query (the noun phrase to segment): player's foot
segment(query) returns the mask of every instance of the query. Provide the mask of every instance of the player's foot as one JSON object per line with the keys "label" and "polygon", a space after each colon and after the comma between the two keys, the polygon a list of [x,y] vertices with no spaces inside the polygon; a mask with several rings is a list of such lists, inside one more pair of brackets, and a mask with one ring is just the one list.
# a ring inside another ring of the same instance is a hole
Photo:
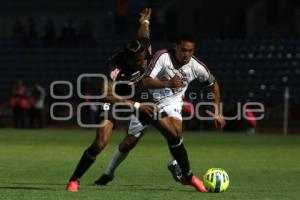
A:
{"label": "player's foot", "polygon": [[94,182],[96,185],[105,185],[113,180],[114,177],[112,176],[108,176],[110,175],[103,174],[99,179]]}
{"label": "player's foot", "polygon": [[180,182],[180,181],[182,177],[181,169],[180,168],[178,164],[176,163],[178,162],[172,162],[174,163],[169,163],[168,165],[168,169],[171,173],[175,181]]}
{"label": "player's foot", "polygon": [[195,176],[193,176],[189,181],[183,178],[181,179],[181,183],[185,185],[190,185],[194,186],[194,188],[200,192],[206,193],[207,192],[208,192],[203,183],[200,179]]}
{"label": "player's foot", "polygon": [[73,181],[69,181],[66,187],[66,190],[70,192],[78,192],[79,188],[79,181],[77,180]]}

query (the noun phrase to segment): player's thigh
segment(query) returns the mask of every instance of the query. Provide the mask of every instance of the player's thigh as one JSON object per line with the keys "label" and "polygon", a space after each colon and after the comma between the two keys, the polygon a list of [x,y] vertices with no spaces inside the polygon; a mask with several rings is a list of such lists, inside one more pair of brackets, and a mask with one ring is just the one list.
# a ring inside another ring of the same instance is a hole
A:
{"label": "player's thigh", "polygon": [[168,134],[170,134],[177,137],[181,137],[182,133],[182,123],[181,106],[176,104],[171,104],[171,105],[164,107],[161,112],[161,117],[159,121],[159,123],[162,129]]}
{"label": "player's thigh", "polygon": [[181,123],[181,121],[177,119],[171,118],[173,117],[165,117],[161,119],[154,125],[169,141],[169,139],[178,138],[180,136],[179,133],[180,130],[175,126],[174,125],[174,119],[176,122],[177,123]]}
{"label": "player's thigh", "polygon": [[177,137],[181,137],[182,135],[182,120],[178,119],[179,118],[169,117],[172,119],[170,119],[172,126],[175,130]]}

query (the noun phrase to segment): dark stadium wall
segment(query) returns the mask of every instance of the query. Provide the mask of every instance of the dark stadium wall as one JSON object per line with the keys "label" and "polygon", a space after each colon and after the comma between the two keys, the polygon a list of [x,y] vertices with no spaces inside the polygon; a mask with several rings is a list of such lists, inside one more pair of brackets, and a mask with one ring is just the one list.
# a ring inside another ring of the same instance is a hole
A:
{"label": "dark stadium wall", "polygon": [[36,27],[38,32],[41,34],[48,19],[53,19],[56,30],[59,32],[61,28],[68,19],[73,19],[75,25],[78,29],[85,19],[90,20],[93,26],[96,35],[104,34],[108,32],[112,32],[114,28],[113,20],[114,10],[114,1],[103,1],[107,4],[102,3],[102,1],[92,1],[88,3],[82,0],[81,1],[77,0],[71,3],[62,1],[63,2],[45,1],[36,1],[32,0],[25,3],[21,1],[9,2],[11,1],[0,2],[0,23],[1,27],[0,32],[0,37],[11,37],[13,34],[13,28],[16,20],[20,20],[26,27],[28,24],[28,18],[33,17],[36,22]]}
{"label": "dark stadium wall", "polygon": [[186,0],[189,2],[183,1],[178,1],[180,9],[180,20],[179,25],[181,30],[185,30],[193,27],[192,31],[203,37],[218,37],[223,36],[244,35],[245,29],[245,14],[248,7],[256,1],[245,1],[233,0],[229,1],[207,0],[195,1],[197,0]]}
{"label": "dark stadium wall", "polygon": [[[292,35],[289,33],[299,33],[297,23],[299,24],[299,4],[294,1],[290,0],[283,1],[279,0],[243,0],[245,1],[235,0],[222,1],[214,0],[188,0],[184,1],[177,1],[177,6],[179,15],[178,20],[179,18],[178,30],[189,30],[201,37],[244,37],[248,35],[247,31],[250,27],[252,31],[252,35],[265,36],[287,36]],[[263,5],[254,12],[251,10],[258,4]],[[246,20],[249,15],[253,15],[253,20]]]}
{"label": "dark stadium wall", "polygon": [[[300,32],[299,27],[300,22],[299,5],[299,1],[291,0],[228,0],[224,1],[214,0],[187,0],[183,1],[179,0],[165,1],[151,0],[133,0],[128,1],[130,22],[130,26],[135,23],[130,18],[136,19],[137,14],[142,7],[149,6],[153,6],[153,16],[152,20],[154,25],[155,17],[158,22],[163,21],[161,29],[165,31],[167,26],[174,29],[166,31],[180,32],[187,31],[194,32],[200,37],[243,37],[248,35],[247,31],[258,33],[268,36],[268,31],[277,33],[277,35],[287,35],[291,32]],[[45,0],[41,1],[37,0],[28,0],[26,1],[18,0],[12,1],[0,1],[0,37],[10,37],[13,31],[13,27],[16,20],[20,20],[26,25],[28,17],[34,17],[36,22],[38,32],[41,33],[45,23],[49,18],[54,20],[56,29],[58,32],[68,19],[73,19],[76,27],[80,26],[83,20],[88,19],[91,21],[96,36],[100,36],[104,34],[110,34],[114,32],[114,16],[116,0],[92,0],[88,1],[82,0],[77,0],[71,1],[65,0],[57,1]],[[261,2],[266,7],[253,14],[254,18],[247,19],[247,15],[257,2]],[[159,12],[160,16],[156,16]],[[159,34],[164,36],[164,33]]]}

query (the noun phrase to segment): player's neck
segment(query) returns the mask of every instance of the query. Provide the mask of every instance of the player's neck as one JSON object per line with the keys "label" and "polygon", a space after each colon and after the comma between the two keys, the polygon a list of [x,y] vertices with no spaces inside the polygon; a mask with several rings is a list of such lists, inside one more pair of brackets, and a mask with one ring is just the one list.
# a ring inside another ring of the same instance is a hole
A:
{"label": "player's neck", "polygon": [[185,64],[183,63],[182,63],[177,59],[176,54],[175,52],[172,52],[171,55],[173,66],[175,69],[179,69]]}

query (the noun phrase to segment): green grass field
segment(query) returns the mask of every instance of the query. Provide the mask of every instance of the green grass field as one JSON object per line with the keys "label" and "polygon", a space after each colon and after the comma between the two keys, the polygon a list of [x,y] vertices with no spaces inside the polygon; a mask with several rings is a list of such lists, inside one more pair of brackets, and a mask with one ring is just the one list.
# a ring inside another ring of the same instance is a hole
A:
{"label": "green grass field", "polygon": [[228,173],[231,180],[229,188],[225,193],[199,193],[189,186],[183,186],[173,181],[166,167],[166,163],[168,159],[168,148],[163,138],[156,132],[148,132],[117,171],[114,181],[107,186],[101,187],[93,185],[94,180],[100,176],[112,153],[124,135],[116,132],[107,148],[98,158],[96,162],[81,180],[81,190],[77,193],[69,193],[64,190],[67,181],[85,148],[89,145],[94,136],[94,131],[72,130],[21,130],[1,129],[0,134],[0,199],[31,199],[74,199],[137,200],[168,199],[173,200],[222,199],[226,200],[261,199],[279,200],[288,199],[300,199],[300,137],[294,136],[287,137],[270,135],[257,135],[251,136],[244,134],[185,133],[185,144],[189,154],[191,166],[196,175],[202,176],[205,170],[212,167],[223,167]]}

